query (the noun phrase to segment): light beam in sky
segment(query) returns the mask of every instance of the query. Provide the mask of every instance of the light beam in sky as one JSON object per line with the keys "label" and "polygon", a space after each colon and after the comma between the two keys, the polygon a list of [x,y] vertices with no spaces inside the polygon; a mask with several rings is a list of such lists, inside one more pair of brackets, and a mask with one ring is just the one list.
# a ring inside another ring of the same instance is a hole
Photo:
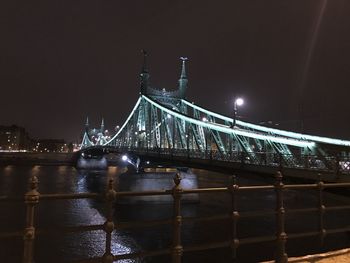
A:
{"label": "light beam in sky", "polygon": [[327,6],[328,0],[321,0],[321,2],[315,18],[311,33],[306,50],[305,59],[301,68],[301,72],[299,81],[298,86],[298,101],[299,99],[298,107],[298,111],[300,122],[300,132],[303,132],[304,128],[304,97],[303,99],[304,93],[305,85],[310,66],[311,61],[314,51],[316,42],[318,38],[320,29],[325,12]]}

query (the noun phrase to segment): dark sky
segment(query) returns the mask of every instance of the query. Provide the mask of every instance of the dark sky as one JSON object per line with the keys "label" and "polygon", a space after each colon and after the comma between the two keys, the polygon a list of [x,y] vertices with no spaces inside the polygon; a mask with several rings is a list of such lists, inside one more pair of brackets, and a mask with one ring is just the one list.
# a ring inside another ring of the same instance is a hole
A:
{"label": "dark sky", "polygon": [[[159,88],[176,89],[180,68],[179,56],[188,56],[188,76],[189,80],[188,99],[217,112],[232,114],[232,101],[234,94],[240,93],[245,99],[246,103],[238,112],[244,119],[257,123],[270,120],[280,123],[280,127],[297,128],[300,81],[305,70],[305,83],[302,88],[304,107],[305,130],[309,133],[350,139],[350,1],[343,0],[274,0],[178,1],[174,0],[120,1],[115,0],[95,1],[21,1],[9,0],[0,2],[0,85],[1,91],[0,124],[5,125],[15,124],[26,127],[32,137],[78,140],[87,115],[97,127],[103,115],[109,128],[122,124],[136,101],[139,93],[139,74],[142,58],[140,50],[145,48],[149,53],[149,65],[152,85]],[[315,23],[323,4],[327,3],[317,35],[315,32]],[[304,66],[308,52],[312,55],[309,66]]]}

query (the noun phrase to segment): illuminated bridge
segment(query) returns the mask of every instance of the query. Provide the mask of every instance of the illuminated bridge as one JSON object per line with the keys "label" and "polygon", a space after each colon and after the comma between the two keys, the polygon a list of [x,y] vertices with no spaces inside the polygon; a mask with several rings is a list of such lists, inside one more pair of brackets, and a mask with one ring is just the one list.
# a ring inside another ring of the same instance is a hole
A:
{"label": "illuminated bridge", "polygon": [[102,120],[101,129],[90,129],[87,121],[85,131],[81,145],[81,151],[100,149],[105,153],[112,152],[132,152],[140,156],[146,156],[199,167],[231,168],[270,173],[277,169],[284,168],[284,175],[290,173],[297,175],[304,176],[305,172],[316,174],[320,172],[324,174],[326,179],[338,181],[348,177],[341,175],[349,173],[350,165],[350,141],[310,135],[271,128],[234,119],[203,108],[185,99],[188,81],[185,68],[186,58],[182,58],[182,67],[177,89],[171,91],[155,89],[150,86],[148,70],[146,66],[146,54],[144,54],[144,61],[142,71],[140,75],[140,96],[124,124],[119,128],[114,136],[108,136],[104,131],[104,124]]}

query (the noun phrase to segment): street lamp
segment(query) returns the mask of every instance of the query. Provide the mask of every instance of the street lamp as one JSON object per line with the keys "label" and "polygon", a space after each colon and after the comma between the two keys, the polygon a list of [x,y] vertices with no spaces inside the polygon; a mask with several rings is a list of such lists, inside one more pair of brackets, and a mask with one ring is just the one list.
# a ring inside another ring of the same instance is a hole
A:
{"label": "street lamp", "polygon": [[123,155],[121,159],[125,162],[127,162],[135,167],[137,174],[139,171],[140,159],[138,156],[135,162],[128,157],[127,155]]}
{"label": "street lamp", "polygon": [[244,100],[242,98],[238,97],[239,98],[235,98],[234,103],[233,121],[232,127],[233,129],[236,125],[237,111],[238,107],[243,105],[244,104]]}

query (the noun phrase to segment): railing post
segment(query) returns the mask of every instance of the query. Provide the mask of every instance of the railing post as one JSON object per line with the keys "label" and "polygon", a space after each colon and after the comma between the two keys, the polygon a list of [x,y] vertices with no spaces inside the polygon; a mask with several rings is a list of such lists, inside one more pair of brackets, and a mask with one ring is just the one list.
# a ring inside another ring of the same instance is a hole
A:
{"label": "railing post", "polygon": [[237,253],[237,249],[239,245],[239,240],[237,234],[237,224],[240,216],[238,211],[237,202],[237,196],[239,188],[237,184],[236,176],[232,176],[232,184],[230,188],[231,198],[231,209],[232,229],[232,238],[231,243],[232,255],[232,259],[236,259]]}
{"label": "railing post", "polygon": [[111,252],[111,245],[112,233],[114,229],[113,212],[113,206],[116,199],[116,192],[113,187],[113,179],[110,179],[108,182],[106,197],[107,205],[107,210],[106,221],[104,225],[104,230],[106,233],[105,253],[103,256],[103,263],[112,263],[114,259],[113,255]]}
{"label": "railing post", "polygon": [[321,177],[321,174],[318,174],[318,195],[319,221],[319,226],[320,236],[321,246],[323,246],[325,235],[326,237],[326,231],[324,228],[324,214],[326,209],[325,208],[323,201],[323,194],[324,184]]}
{"label": "railing post", "polygon": [[38,191],[37,192],[38,186],[38,179],[34,174],[29,180],[29,187],[28,191],[25,195],[25,203],[27,208],[26,217],[26,227],[24,233],[24,248],[23,263],[32,263],[33,261],[34,245],[35,236],[34,217],[34,209],[36,204],[38,204],[40,195]]}
{"label": "railing post", "polygon": [[282,181],[282,174],[279,170],[276,175],[275,189],[276,195],[276,230],[277,246],[276,253],[275,262],[280,263],[285,263],[288,261],[288,257],[285,250],[285,247],[287,239],[287,235],[285,232],[285,213],[283,201],[283,193],[284,185]]}
{"label": "railing post", "polygon": [[183,248],[181,244],[181,226],[182,222],[181,209],[181,194],[182,190],[180,186],[181,178],[179,174],[180,173],[176,173],[174,180],[175,185],[173,189],[174,206],[173,237],[172,259],[172,263],[181,263],[181,259],[183,251]]}

